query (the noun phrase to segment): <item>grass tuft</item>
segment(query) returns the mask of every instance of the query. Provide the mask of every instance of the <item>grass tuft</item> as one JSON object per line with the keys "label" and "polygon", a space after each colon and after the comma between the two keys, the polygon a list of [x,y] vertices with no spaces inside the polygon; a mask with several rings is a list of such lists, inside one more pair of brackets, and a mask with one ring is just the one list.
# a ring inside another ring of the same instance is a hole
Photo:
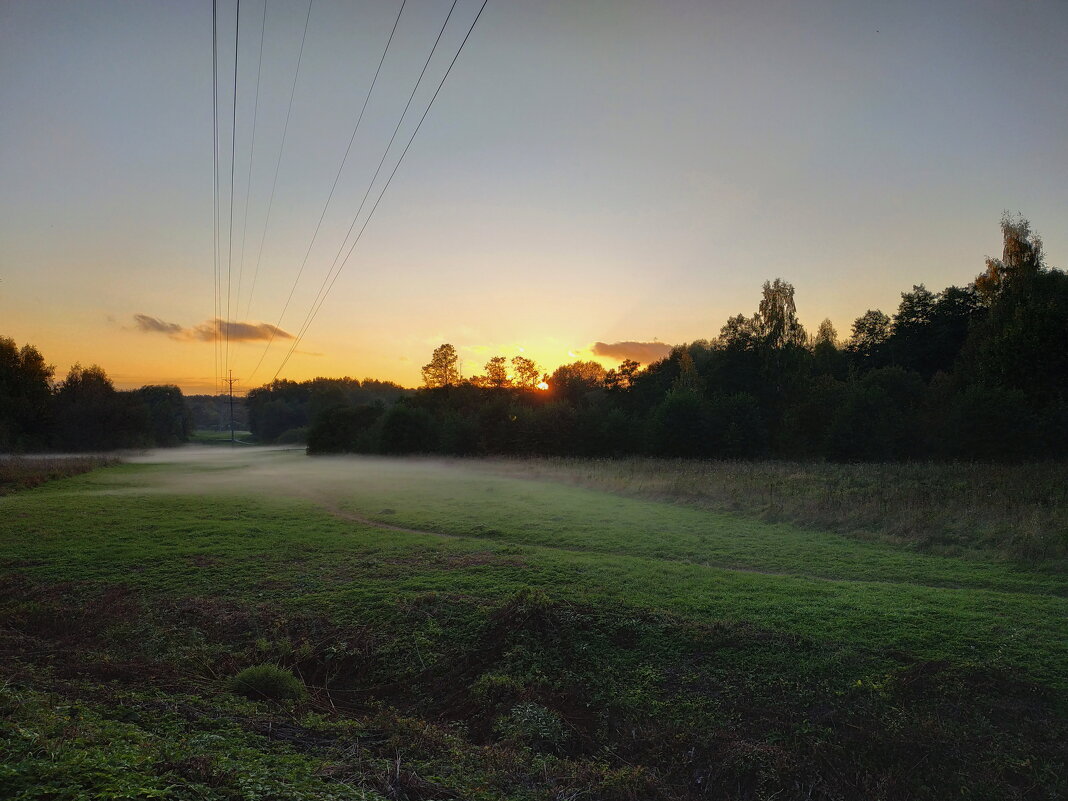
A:
{"label": "grass tuft", "polygon": [[256,701],[275,701],[300,700],[306,697],[307,692],[302,682],[288,670],[271,664],[262,664],[244,669],[232,678],[229,683],[229,689],[235,694]]}

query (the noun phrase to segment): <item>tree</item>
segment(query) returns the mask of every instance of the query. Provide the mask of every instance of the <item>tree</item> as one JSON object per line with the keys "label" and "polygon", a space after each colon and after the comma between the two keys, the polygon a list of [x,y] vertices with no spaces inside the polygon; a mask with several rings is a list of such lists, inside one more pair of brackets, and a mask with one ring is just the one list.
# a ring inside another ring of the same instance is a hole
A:
{"label": "tree", "polygon": [[437,440],[434,420],[430,413],[424,409],[412,407],[402,402],[394,405],[383,415],[379,446],[384,453],[429,453],[435,449]]}
{"label": "tree", "polygon": [[541,380],[542,373],[540,367],[531,359],[521,356],[517,356],[512,359],[515,386],[523,388],[530,389],[534,389]]}
{"label": "tree", "polygon": [[812,342],[813,368],[816,374],[843,377],[846,369],[844,356],[840,349],[837,331],[829,319],[824,319],[819,326]]}
{"label": "tree", "polygon": [[678,360],[679,372],[672,385],[672,392],[691,392],[701,396],[704,390],[704,382],[696,368],[691,354],[688,349],[681,349]]}
{"label": "tree", "polygon": [[462,379],[458,364],[459,360],[454,347],[446,342],[434,350],[431,361],[421,369],[425,386],[429,388],[436,388],[453,386],[460,383]]}
{"label": "tree", "polygon": [[912,292],[901,293],[901,301],[899,307],[892,320],[888,349],[893,363],[911,370],[915,370],[928,377],[934,373],[930,366],[932,360],[931,351],[932,341],[931,330],[937,305],[938,297],[922,284],[913,286]]}
{"label": "tree", "polygon": [[147,408],[130,393],[118,393],[102,368],[95,365],[84,368],[76,363],[56,391],[56,414],[55,445],[60,448],[85,451],[108,450],[125,447],[136,447],[152,444],[149,432]]}
{"label": "tree", "polygon": [[649,444],[653,452],[659,455],[691,458],[709,455],[710,412],[708,403],[699,393],[690,388],[678,387],[670,390],[653,412],[650,422]]}
{"label": "tree", "polygon": [[577,361],[559,367],[546,380],[555,393],[562,395],[567,395],[576,397],[582,393],[603,387],[607,374],[605,367],[594,361]]}
{"label": "tree", "polygon": [[618,367],[607,372],[604,379],[604,384],[607,389],[612,390],[622,390],[629,389],[633,383],[640,369],[640,363],[626,358]]}
{"label": "tree", "polygon": [[382,404],[326,408],[314,416],[310,427],[307,439],[308,453],[373,452],[377,444],[374,440],[373,429],[386,409]]}
{"label": "tree", "polygon": [[871,359],[882,345],[889,339],[891,331],[891,319],[880,310],[867,310],[865,314],[855,320],[852,326],[852,336],[847,346],[848,350],[863,359]]}
{"label": "tree", "polygon": [[45,363],[40,353],[30,345],[24,345],[20,350],[12,339],[0,337],[0,451],[42,448],[46,444],[51,423],[52,401],[51,381],[55,369]]}
{"label": "tree", "polygon": [[837,350],[840,344],[838,338],[837,332],[833,324],[829,318],[825,318],[819,325],[816,333],[813,339],[813,349],[828,345]]}
{"label": "tree", "polygon": [[506,358],[503,356],[493,356],[485,365],[486,374],[481,379],[478,383],[488,388],[494,388],[499,389],[508,387],[512,384],[507,373]]}
{"label": "tree", "polygon": [[776,349],[792,346],[800,347],[805,345],[806,337],[804,329],[797,318],[793,285],[777,277],[773,282],[766,281],[763,286],[763,296],[760,302],[757,314],[753,319],[753,328],[766,347]]}
{"label": "tree", "polygon": [[149,385],[136,390],[133,394],[144,406],[148,415],[149,433],[154,445],[160,447],[172,447],[187,441],[192,431],[192,415],[178,386],[170,385]]}
{"label": "tree", "polygon": [[753,348],[759,340],[758,324],[756,318],[751,318],[738,314],[728,319],[721,329],[718,340],[718,344],[725,349],[736,350],[748,350]]}
{"label": "tree", "polygon": [[1006,211],[1001,218],[1001,228],[1003,236],[1003,254],[1001,259],[987,257],[985,271],[976,278],[975,286],[985,301],[991,302],[1006,289],[1030,276],[1040,273],[1044,267],[1043,243],[1040,237],[1032,231],[1029,221],[1018,214],[1013,215]]}

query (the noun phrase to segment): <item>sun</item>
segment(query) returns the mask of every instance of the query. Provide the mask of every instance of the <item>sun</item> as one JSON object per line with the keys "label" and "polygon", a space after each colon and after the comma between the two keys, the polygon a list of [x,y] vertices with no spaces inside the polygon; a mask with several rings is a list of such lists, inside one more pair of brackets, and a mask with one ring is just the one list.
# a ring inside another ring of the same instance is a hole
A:
{"label": "sun", "polygon": [[537,388],[544,391],[549,389],[549,386],[547,382],[543,381],[537,384]]}

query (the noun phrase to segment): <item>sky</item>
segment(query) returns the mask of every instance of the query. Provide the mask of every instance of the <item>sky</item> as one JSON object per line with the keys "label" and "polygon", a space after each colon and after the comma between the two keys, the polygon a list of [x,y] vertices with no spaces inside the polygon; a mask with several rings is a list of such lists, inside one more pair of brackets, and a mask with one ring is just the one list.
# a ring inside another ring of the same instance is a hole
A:
{"label": "sky", "polygon": [[[342,160],[401,3],[311,0],[241,1],[234,106],[235,0],[218,1],[220,291],[215,280],[212,3],[204,2],[0,0],[0,335],[36,346],[62,377],[73,363],[100,363],[120,388],[174,382],[190,393],[214,391],[230,369],[242,390],[277,378],[376,377],[414,386],[437,344],[453,343],[469,376],[495,354],[532,357],[548,370],[579,358],[650,360],[671,344],[713,338],[730,315],[755,312],[763,281],[780,277],[794,284],[799,317],[811,331],[828,316],[843,336],[866,309],[892,310],[914,283],[936,290],[969,282],[1001,248],[999,220],[1004,210],[1021,212],[1044,239],[1049,265],[1068,267],[1068,4],[1060,0],[732,1],[490,0],[369,221],[367,216],[482,2],[458,0],[405,118],[402,111],[452,4],[450,0],[407,0],[347,159]],[[335,261],[366,191],[369,198],[352,231],[364,230],[302,338],[295,339]],[[215,346],[216,305],[229,322],[230,347]],[[382,173],[367,189],[385,151]]]}

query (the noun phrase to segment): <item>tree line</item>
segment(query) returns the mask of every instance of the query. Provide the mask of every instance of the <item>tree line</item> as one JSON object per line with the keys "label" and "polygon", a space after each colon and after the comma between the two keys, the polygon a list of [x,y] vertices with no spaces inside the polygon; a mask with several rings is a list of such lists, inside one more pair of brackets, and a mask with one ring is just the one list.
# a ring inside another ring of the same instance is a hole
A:
{"label": "tree line", "polygon": [[[856,460],[955,459],[998,461],[1063,457],[1068,449],[1068,275],[1045,264],[1041,240],[1023,218],[1006,215],[1002,220],[1003,257],[987,259],[984,271],[970,284],[934,292],[919,284],[903,294],[895,314],[870,309],[855,320],[844,343],[828,319],[811,335],[798,320],[793,285],[780,279],[766,282],[754,314],[729,317],[715,338],[676,346],[668,357],[644,368],[631,360],[610,371],[595,362],[575,362],[547,375],[526,357],[489,359],[483,374],[463,379],[454,347],[443,343],[423,370],[424,388],[412,393],[397,392],[372,399],[338,391],[309,407],[307,437],[309,453],[541,454],[587,456],[652,455],[707,458],[778,458]],[[287,382],[255,391],[262,407],[283,399],[296,389]]]}
{"label": "tree line", "polygon": [[54,367],[48,365],[36,347],[26,344],[20,348],[12,339],[0,336],[0,452],[67,451],[102,451],[130,448],[174,446],[187,441],[192,430],[192,419],[179,387],[169,385],[146,386],[130,391],[117,391],[103,369],[95,365],[89,367],[73,366],[62,381],[54,382]]}

